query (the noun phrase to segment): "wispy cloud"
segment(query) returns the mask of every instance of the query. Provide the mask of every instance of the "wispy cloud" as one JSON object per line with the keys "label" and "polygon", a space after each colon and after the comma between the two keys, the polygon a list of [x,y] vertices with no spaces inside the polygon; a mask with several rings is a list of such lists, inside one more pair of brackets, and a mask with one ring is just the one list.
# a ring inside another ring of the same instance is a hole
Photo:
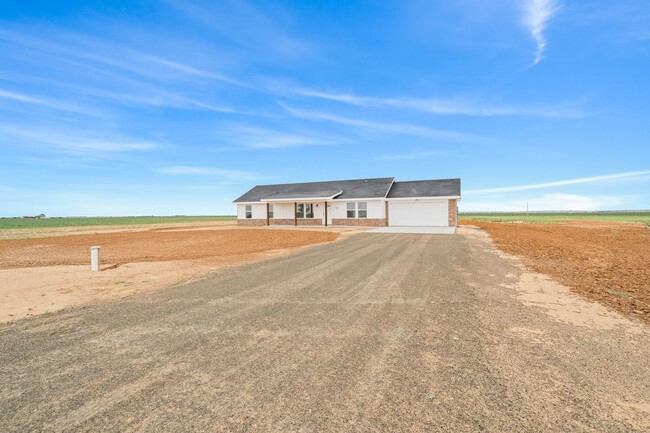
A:
{"label": "wispy cloud", "polygon": [[[126,105],[141,105],[180,108],[230,113],[238,111],[221,103],[212,101],[203,91],[199,96],[192,96],[193,92],[187,91],[195,87],[204,89],[202,82],[213,81],[261,92],[267,90],[221,73],[200,68],[177,60],[144,52],[98,38],[54,28],[50,29],[50,38],[38,38],[25,31],[17,31],[5,28],[0,30],[0,39],[11,43],[13,48],[12,55],[20,57],[28,56],[30,52],[35,52],[50,69],[67,71],[74,69],[75,80],[49,81],[50,88],[71,89],[77,94],[107,98]],[[11,98],[27,103],[42,105],[70,111],[79,111],[74,105],[19,94],[14,91],[0,91],[0,98]],[[24,77],[22,81],[38,80],[38,74],[33,77]],[[72,74],[57,74],[65,77]],[[84,88],[77,83],[86,83]]]}
{"label": "wispy cloud", "polygon": [[523,3],[523,15],[522,20],[523,24],[529,31],[531,36],[536,44],[535,56],[533,65],[537,64],[543,59],[545,50],[547,43],[544,33],[547,27],[548,22],[559,9],[560,6],[558,0],[525,0]]}
{"label": "wispy cloud", "polygon": [[395,161],[402,160],[414,160],[425,159],[435,157],[446,156],[444,157],[453,156],[458,156],[460,153],[453,153],[441,151],[415,151],[406,153],[394,154],[380,155],[375,159]]}
{"label": "wispy cloud", "polygon": [[175,175],[209,176],[213,176],[236,180],[257,180],[263,177],[248,171],[230,169],[226,169],[214,167],[197,166],[179,165],[160,168],[159,172],[164,174]]}
{"label": "wispy cloud", "polygon": [[203,70],[189,65],[183,64],[159,57],[144,55],[142,57],[147,60],[187,74],[211,79],[231,84],[238,86],[258,90],[255,86],[230,77],[226,75]]}
{"label": "wispy cloud", "polygon": [[496,188],[482,189],[463,191],[463,195],[482,194],[486,194],[505,193],[519,191],[538,189],[580,184],[607,181],[628,178],[641,177],[650,175],[650,170],[645,170],[641,171],[637,171],[599,176],[577,178],[573,179],[533,184],[529,184]]}
{"label": "wispy cloud", "polygon": [[293,108],[285,104],[279,104],[290,114],[299,118],[310,120],[331,122],[355,127],[371,131],[434,138],[438,138],[456,141],[496,141],[490,138],[472,134],[454,131],[431,128],[409,124],[373,121],[361,119],[350,118],[338,116],[326,113]]}
{"label": "wispy cloud", "polygon": [[25,128],[19,128],[0,124],[0,138],[3,142],[38,148],[45,148],[52,151],[87,154],[95,152],[100,153],[111,153],[137,151],[149,151],[161,147],[156,143],[144,140],[135,140],[98,132],[91,133],[87,131],[72,133],[53,130],[32,130]]}
{"label": "wispy cloud", "polygon": [[66,111],[80,113],[84,113],[88,111],[60,101],[41,98],[28,95],[12,91],[0,89],[0,99],[9,99],[7,100],[17,101],[28,104],[41,106],[53,109]]}
{"label": "wispy cloud", "polygon": [[262,3],[253,4],[242,0],[226,2],[205,2],[201,3],[181,0],[167,0],[166,4],[174,8],[183,16],[190,19],[195,24],[211,32],[217,39],[224,38],[232,44],[236,44],[241,51],[250,51],[256,58],[280,57],[284,59],[293,59],[310,55],[316,50],[310,40],[303,36],[293,36],[291,29],[296,21],[287,10],[282,10],[279,5]]}
{"label": "wispy cloud", "polygon": [[634,198],[618,196],[583,195],[558,193],[551,193],[523,200],[515,200],[511,199],[505,200],[499,199],[487,201],[475,201],[470,199],[462,201],[459,205],[461,212],[521,212],[527,210],[527,204],[529,211],[590,211],[616,208],[633,202]]}
{"label": "wispy cloud", "polygon": [[558,104],[546,106],[521,106],[496,102],[492,103],[475,98],[457,97],[448,99],[434,98],[408,98],[372,97],[356,95],[351,93],[336,93],[310,89],[299,88],[292,91],[302,96],[318,98],[363,107],[382,107],[413,110],[440,115],[460,115],[484,117],[513,115],[547,117],[584,117],[584,112],[574,104]]}
{"label": "wispy cloud", "polygon": [[305,130],[286,132],[246,125],[227,125],[221,129],[218,134],[219,138],[231,144],[236,145],[238,149],[275,149],[290,148],[306,146],[319,146],[328,145],[351,144],[356,142],[349,138]]}

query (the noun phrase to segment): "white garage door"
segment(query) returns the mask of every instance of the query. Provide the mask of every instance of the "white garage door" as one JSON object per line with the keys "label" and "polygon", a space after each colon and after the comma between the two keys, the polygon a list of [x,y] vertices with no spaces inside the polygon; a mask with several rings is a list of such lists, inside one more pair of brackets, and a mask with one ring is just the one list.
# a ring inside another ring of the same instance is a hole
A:
{"label": "white garage door", "polygon": [[448,226],[448,205],[447,201],[389,201],[389,226]]}

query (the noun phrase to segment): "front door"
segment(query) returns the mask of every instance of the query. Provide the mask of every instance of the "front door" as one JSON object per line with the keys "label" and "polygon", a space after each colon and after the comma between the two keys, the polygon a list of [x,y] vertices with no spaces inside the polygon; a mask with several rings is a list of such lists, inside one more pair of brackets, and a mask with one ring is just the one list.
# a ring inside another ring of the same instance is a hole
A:
{"label": "front door", "polygon": [[326,214],[326,218],[327,226],[331,226],[332,224],[332,208],[331,203],[325,203]]}

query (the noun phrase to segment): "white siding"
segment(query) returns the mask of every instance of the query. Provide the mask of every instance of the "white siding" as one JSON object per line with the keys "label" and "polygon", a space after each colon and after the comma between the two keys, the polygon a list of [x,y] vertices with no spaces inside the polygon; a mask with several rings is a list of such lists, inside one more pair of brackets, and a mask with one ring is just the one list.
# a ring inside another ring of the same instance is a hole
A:
{"label": "white siding", "polygon": [[319,203],[314,203],[314,208],[313,206],[314,214],[314,218],[317,219],[324,220],[324,213],[325,205],[324,201]]}
{"label": "white siding", "polygon": [[[266,219],[266,204],[252,204],[252,219]],[[245,211],[246,205],[242,204],[237,204],[237,219],[246,219]]]}
{"label": "white siding", "polygon": [[368,218],[385,218],[385,200],[380,200],[378,201],[368,201]]}
{"label": "white siding", "polygon": [[294,203],[273,203],[274,211],[274,219],[294,219]]}

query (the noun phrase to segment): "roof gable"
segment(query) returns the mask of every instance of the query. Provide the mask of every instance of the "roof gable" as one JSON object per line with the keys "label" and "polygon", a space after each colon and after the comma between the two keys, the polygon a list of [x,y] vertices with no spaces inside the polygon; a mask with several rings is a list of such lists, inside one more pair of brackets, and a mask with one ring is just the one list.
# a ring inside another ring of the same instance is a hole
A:
{"label": "roof gable", "polygon": [[422,197],[451,197],[460,196],[460,179],[454,179],[427,180],[413,181],[395,182],[391,188],[387,198],[399,198]]}

